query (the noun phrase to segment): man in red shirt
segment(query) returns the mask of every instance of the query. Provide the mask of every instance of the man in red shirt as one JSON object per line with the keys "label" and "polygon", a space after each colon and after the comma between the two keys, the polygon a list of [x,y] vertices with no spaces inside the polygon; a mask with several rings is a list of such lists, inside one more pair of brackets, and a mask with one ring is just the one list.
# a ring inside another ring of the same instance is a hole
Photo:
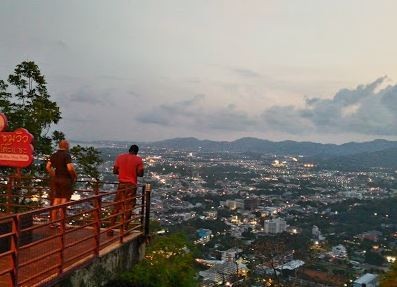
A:
{"label": "man in red shirt", "polygon": [[[117,215],[123,207],[123,203],[128,205],[126,207],[126,212],[124,220],[125,225],[124,228],[128,227],[128,222],[130,219],[135,206],[136,199],[137,183],[137,176],[142,177],[144,173],[144,167],[143,163],[142,158],[138,156],[139,147],[137,145],[133,145],[129,148],[129,152],[118,155],[115,161],[113,169],[113,173],[118,175],[119,184],[116,196],[114,200],[114,208],[110,222],[112,227],[116,223]],[[108,232],[109,236],[113,234],[112,229]],[[123,201],[120,203],[116,202]]]}

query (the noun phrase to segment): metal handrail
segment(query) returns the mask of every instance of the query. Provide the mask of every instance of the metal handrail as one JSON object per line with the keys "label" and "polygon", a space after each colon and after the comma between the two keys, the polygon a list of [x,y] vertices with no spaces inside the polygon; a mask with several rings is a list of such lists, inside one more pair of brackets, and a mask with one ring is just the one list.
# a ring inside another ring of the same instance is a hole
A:
{"label": "metal handrail", "polygon": [[[78,193],[92,193],[84,198],[59,205],[42,207],[27,211],[0,216],[0,225],[8,226],[8,230],[0,234],[0,242],[7,242],[9,250],[0,250],[0,268],[6,261],[6,265],[0,272],[0,286],[2,281],[7,279],[11,286],[40,286],[48,283],[99,256],[101,251],[110,244],[125,242],[132,239],[132,233],[137,236],[148,236],[149,231],[150,201],[150,195],[151,189],[150,185],[142,185],[137,189],[142,191],[134,198],[123,198],[117,202],[110,202],[109,197],[114,196],[118,191],[78,190]],[[60,223],[60,228],[52,229],[49,216],[54,209],[60,211],[60,218],[56,221]],[[0,189],[0,199],[5,197],[5,202],[9,204],[12,197],[10,190],[2,194]],[[132,200],[136,201],[134,208],[137,214],[132,215],[130,219],[126,218],[126,214],[131,211],[131,205]],[[117,214],[112,214],[112,209],[121,203],[122,207]],[[112,227],[109,223],[114,215],[120,218]],[[29,272],[36,265],[43,264],[43,268],[35,272]],[[137,225],[129,229],[128,224],[134,221]],[[84,248],[80,245],[89,242],[90,248]],[[106,236],[108,231],[113,231],[114,235]],[[13,206],[8,205],[6,210],[9,211]],[[33,256],[28,252],[39,253]],[[72,241],[74,235],[79,238]],[[44,248],[51,248],[51,250],[40,250]],[[49,262],[52,264],[46,264],[42,262]],[[105,184],[117,184],[105,182]],[[39,239],[34,237],[40,235]],[[12,185],[7,184],[7,188]],[[26,225],[26,221],[31,224]]]}

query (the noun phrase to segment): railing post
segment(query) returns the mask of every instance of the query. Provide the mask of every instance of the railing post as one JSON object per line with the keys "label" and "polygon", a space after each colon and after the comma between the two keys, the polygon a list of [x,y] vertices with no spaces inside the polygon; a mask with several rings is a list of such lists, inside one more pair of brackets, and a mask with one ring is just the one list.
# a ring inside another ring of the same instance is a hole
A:
{"label": "railing post", "polygon": [[99,256],[100,244],[100,239],[101,233],[100,235],[101,221],[101,205],[102,207],[101,201],[101,197],[96,195],[94,203],[95,207],[94,214],[95,224],[94,229],[95,227],[96,236],[95,238],[96,242],[95,255],[98,256]]}
{"label": "railing post", "polygon": [[9,175],[9,179],[7,183],[7,190],[6,211],[7,213],[11,213],[11,208],[12,202],[11,204],[12,198],[12,191],[14,183],[14,177],[13,175]]}
{"label": "railing post", "polygon": [[127,201],[126,192],[126,188],[125,186],[121,186],[121,190],[120,191],[122,196],[121,197],[121,208],[122,212],[120,218],[120,228],[119,226],[120,233],[120,237],[119,239],[120,243],[123,243],[123,238],[125,233],[124,231],[124,227],[126,220],[126,210],[127,206],[126,199]]}
{"label": "railing post", "polygon": [[99,182],[97,179],[94,183],[94,191],[95,195],[99,195]]}
{"label": "railing post", "polygon": [[11,242],[12,260],[12,264],[13,270],[11,275],[12,279],[12,282],[13,286],[18,286],[18,277],[19,251],[19,246],[20,228],[20,224],[19,215],[17,215],[12,217],[12,233]]}
{"label": "railing post", "polygon": [[151,195],[151,186],[150,184],[146,184],[145,187],[145,210],[145,222],[144,233],[145,237],[149,237],[149,231],[150,213]]}
{"label": "railing post", "polygon": [[146,196],[145,192],[146,188],[146,185],[143,185],[141,195],[142,195],[141,200],[140,220],[140,230],[143,231],[144,226],[145,208],[145,204]]}
{"label": "railing post", "polygon": [[63,272],[64,266],[65,257],[64,259],[65,253],[65,239],[66,219],[66,204],[63,204],[61,208],[60,209],[60,213],[61,217],[60,226],[61,238],[60,236],[61,244],[60,263],[59,274],[60,276]]}

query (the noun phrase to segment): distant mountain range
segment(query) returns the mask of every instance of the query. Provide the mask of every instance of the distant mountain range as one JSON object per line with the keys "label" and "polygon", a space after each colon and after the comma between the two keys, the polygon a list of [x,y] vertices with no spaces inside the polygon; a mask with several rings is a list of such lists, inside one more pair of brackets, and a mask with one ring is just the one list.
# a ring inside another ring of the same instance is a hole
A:
{"label": "distant mountain range", "polygon": [[335,144],[325,144],[309,142],[284,141],[276,142],[254,138],[242,138],[231,142],[221,141],[199,140],[190,136],[189,138],[178,138],[149,143],[146,144],[153,147],[187,151],[230,152],[235,152],[283,155],[301,155],[316,162],[324,167],[341,170],[360,169],[365,169],[375,167],[393,168],[397,170],[397,141],[391,141],[378,139],[373,141],[360,143],[352,142],[339,145]]}
{"label": "distant mountain range", "polygon": [[178,138],[148,143],[144,144],[154,147],[161,148],[166,148],[187,151],[196,151],[223,152],[227,151],[232,152],[250,152],[270,154],[291,155],[316,156],[342,156],[363,153],[368,153],[381,151],[389,149],[397,148],[397,141],[377,140],[360,143],[352,142],[339,145],[335,144],[325,144],[310,142],[282,141],[276,142],[254,138],[243,138],[230,142],[224,141],[201,140],[191,137],[185,138]]}
{"label": "distant mountain range", "polygon": [[[246,137],[233,141],[222,141],[200,140],[190,136],[185,138],[177,138],[153,142],[142,142],[137,144],[143,149],[146,147],[151,147],[193,152],[197,151],[208,152],[233,152],[259,154],[277,155],[304,156],[308,161],[312,160],[324,167],[339,169],[351,169],[377,167],[393,168],[397,169],[397,141],[391,141],[380,139],[362,143],[352,142],[338,145],[336,144],[325,144],[310,142],[283,141],[277,142],[255,138]],[[108,147],[119,148],[124,151],[132,142],[126,142],[98,141],[92,143],[98,147]]]}

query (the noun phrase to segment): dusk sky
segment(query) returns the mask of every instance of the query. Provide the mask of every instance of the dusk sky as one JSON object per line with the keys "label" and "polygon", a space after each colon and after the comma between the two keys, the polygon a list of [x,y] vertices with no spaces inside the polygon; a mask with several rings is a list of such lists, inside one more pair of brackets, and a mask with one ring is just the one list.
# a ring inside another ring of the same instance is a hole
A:
{"label": "dusk sky", "polygon": [[30,1],[2,0],[0,4],[0,79],[6,80],[17,64],[25,60],[35,61],[46,77],[49,93],[61,108],[62,120],[55,128],[64,132],[70,140],[117,140],[148,141],[191,136],[201,139],[232,140],[247,136],[277,141],[288,140],[340,143],[381,138],[397,140],[397,16],[397,1],[377,0],[165,0],[110,1],[106,0]]}

